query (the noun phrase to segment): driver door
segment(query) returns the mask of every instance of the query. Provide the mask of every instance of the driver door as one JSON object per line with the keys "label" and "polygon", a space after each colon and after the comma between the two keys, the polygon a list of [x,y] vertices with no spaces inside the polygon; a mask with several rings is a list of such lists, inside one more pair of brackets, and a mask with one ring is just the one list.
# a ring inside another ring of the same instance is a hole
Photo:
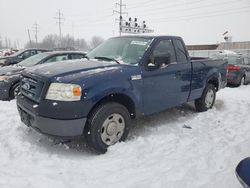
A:
{"label": "driver door", "polygon": [[[164,110],[165,109],[178,105],[182,103],[181,85],[182,79],[179,73],[183,70],[182,64],[177,63],[177,60],[174,46],[172,40],[166,39],[167,40],[162,40],[157,43],[151,54],[148,62],[142,75],[143,81],[143,103],[145,111],[144,113],[147,115]],[[167,64],[164,62],[161,63],[162,65],[158,67],[158,65],[152,69],[152,64],[154,64],[154,58],[157,56],[164,56],[165,53],[165,56],[169,56],[170,62]]]}

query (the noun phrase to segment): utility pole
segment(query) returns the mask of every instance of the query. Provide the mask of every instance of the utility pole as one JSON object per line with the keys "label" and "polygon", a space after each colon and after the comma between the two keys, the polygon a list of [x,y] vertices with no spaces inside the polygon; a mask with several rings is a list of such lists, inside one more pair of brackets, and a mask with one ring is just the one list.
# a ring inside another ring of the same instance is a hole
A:
{"label": "utility pole", "polygon": [[38,30],[39,28],[37,23],[35,21],[35,25],[34,23],[33,27],[35,34],[36,48],[38,44]]}
{"label": "utility pole", "polygon": [[54,18],[57,20],[58,20],[57,23],[59,26],[59,35],[60,43],[61,45],[62,35],[61,26],[63,23],[63,19],[64,21],[63,15],[60,9],[59,10],[57,13],[57,17]]}
{"label": "utility pole", "polygon": [[30,34],[29,29],[27,29],[27,31],[29,39],[30,47],[32,47],[32,44]]}
{"label": "utility pole", "polygon": [[119,19],[115,19],[119,21],[119,36],[121,36],[122,30],[121,25],[122,27],[122,22],[123,18],[121,17],[125,14],[129,14],[127,12],[123,12],[122,8],[127,6],[121,2],[123,1],[121,0],[120,1],[119,3],[116,3],[116,7],[119,6],[119,11],[115,10],[113,10],[113,13],[118,13],[119,15]]}

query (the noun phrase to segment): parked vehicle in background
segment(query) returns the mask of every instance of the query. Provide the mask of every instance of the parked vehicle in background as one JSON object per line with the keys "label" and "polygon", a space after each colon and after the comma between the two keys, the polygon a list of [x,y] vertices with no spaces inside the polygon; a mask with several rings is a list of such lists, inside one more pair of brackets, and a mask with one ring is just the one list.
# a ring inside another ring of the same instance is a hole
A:
{"label": "parked vehicle in background", "polygon": [[250,58],[236,53],[237,52],[229,51],[222,51],[214,55],[213,58],[217,58],[223,59],[228,62],[228,65],[227,70],[228,68],[227,81],[228,85],[237,86],[248,84],[250,81]]}
{"label": "parked vehicle in background", "polygon": [[109,146],[126,139],[130,127],[131,119],[156,113],[164,110],[194,100],[197,111],[201,112],[212,108],[215,101],[217,91],[226,85],[226,69],[227,63],[221,60],[214,60],[199,58],[192,60],[189,56],[184,43],[180,37],[166,36],[125,36],[123,37],[111,38],[87,54],[89,60],[82,62],[76,62],[72,64],[60,62],[60,68],[53,66],[40,67],[39,69],[24,71],[21,83],[21,91],[17,98],[17,104],[21,119],[23,123],[34,128],[42,133],[62,137],[72,137],[86,135],[87,144],[99,152],[104,153]]}
{"label": "parked vehicle in background", "polygon": [[34,49],[28,49],[22,50],[17,52],[12,55],[5,57],[0,58],[0,67],[5,66],[16,64],[31,56],[36,55],[36,54],[44,52],[49,51],[49,50],[33,48]]}
{"label": "parked vehicle in background", "polygon": [[227,83],[230,85],[239,86],[248,84],[250,81],[250,60],[248,57],[238,56],[228,56],[227,59],[228,65],[227,70],[228,68]]}
{"label": "parked vehicle in background", "polygon": [[[15,95],[19,92],[19,83],[21,78],[21,74],[24,69],[31,67],[41,64],[45,64],[58,61],[71,60],[84,58],[85,54],[85,53],[80,52],[60,51],[62,52],[56,51],[52,52],[50,52],[40,53],[31,57],[30,57],[15,65],[8,66],[2,67],[0,69],[0,100],[9,100],[14,99]],[[55,69],[59,67],[54,67]]]}
{"label": "parked vehicle in background", "polygon": [[3,56],[8,56],[12,55],[17,52],[19,51],[17,50],[11,49],[7,49],[9,50],[5,50],[3,53]]}
{"label": "parked vehicle in background", "polygon": [[250,157],[249,157],[245,159],[240,162],[236,168],[236,175],[239,181],[242,185],[245,188],[250,188]]}

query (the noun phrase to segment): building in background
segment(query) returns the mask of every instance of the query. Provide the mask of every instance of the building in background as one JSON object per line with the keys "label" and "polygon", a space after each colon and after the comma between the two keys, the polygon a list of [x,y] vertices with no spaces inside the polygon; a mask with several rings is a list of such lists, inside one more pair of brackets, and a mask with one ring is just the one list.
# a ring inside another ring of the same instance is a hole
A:
{"label": "building in background", "polygon": [[223,42],[218,44],[214,44],[196,45],[187,45],[187,49],[188,49],[191,56],[196,57],[211,57],[216,53],[219,51],[228,50],[236,52],[243,55],[248,56],[250,57],[250,41],[243,41],[241,42]]}

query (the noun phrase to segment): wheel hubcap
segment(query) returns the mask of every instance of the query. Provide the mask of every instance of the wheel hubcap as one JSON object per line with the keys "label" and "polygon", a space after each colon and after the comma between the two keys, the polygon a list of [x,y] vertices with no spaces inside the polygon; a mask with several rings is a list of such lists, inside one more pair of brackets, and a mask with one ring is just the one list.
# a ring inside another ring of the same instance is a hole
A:
{"label": "wheel hubcap", "polygon": [[102,125],[101,132],[101,138],[103,142],[107,145],[112,145],[118,142],[121,138],[124,132],[125,126],[125,122],[123,117],[119,114],[114,113],[116,114],[112,114],[107,117]]}
{"label": "wheel hubcap", "polygon": [[14,90],[14,97],[15,97],[19,94],[20,90],[19,86],[17,86]]}
{"label": "wheel hubcap", "polygon": [[214,94],[213,90],[209,90],[207,93],[206,97],[205,98],[205,103],[207,108],[210,108],[212,106],[214,99]]}

